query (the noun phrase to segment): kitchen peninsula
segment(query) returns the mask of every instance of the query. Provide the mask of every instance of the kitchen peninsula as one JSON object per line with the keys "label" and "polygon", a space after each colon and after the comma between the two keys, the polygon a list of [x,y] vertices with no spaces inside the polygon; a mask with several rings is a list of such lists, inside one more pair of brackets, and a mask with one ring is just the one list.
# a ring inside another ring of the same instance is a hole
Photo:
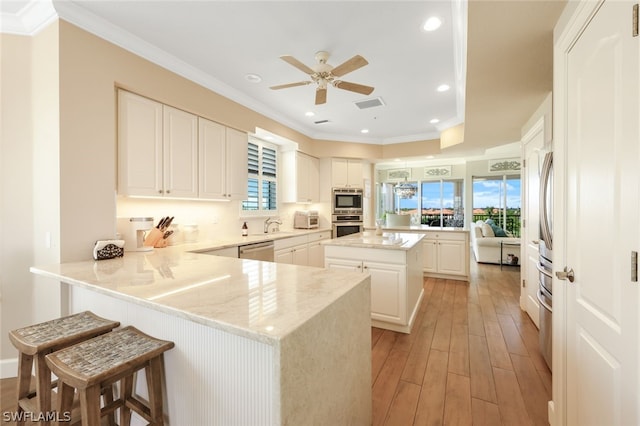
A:
{"label": "kitchen peninsula", "polygon": [[199,254],[174,246],[148,253],[127,252],[123,258],[99,261],[86,261],[31,268],[31,272],[66,283],[69,291],[69,312],[90,310],[98,315],[120,321],[123,326],[132,325],[155,337],[175,342],[175,349],[165,355],[165,366],[167,399],[166,412],[169,424],[246,425],[317,424],[371,424],[370,280],[368,276],[357,273]]}
{"label": "kitchen peninsula", "polygon": [[371,322],[373,326],[405,333],[410,333],[423,297],[423,255],[422,234],[408,233],[385,233],[378,235],[371,231],[365,232],[322,242],[325,249],[325,267],[329,269],[347,270],[371,274]]}

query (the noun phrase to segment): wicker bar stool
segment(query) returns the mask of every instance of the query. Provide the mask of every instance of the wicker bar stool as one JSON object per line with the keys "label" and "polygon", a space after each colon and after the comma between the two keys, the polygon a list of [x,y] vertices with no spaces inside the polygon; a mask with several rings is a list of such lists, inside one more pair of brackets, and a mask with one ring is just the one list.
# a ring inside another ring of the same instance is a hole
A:
{"label": "wicker bar stool", "polygon": [[[41,413],[44,425],[49,423],[47,419],[51,412],[52,389],[55,385],[51,379],[51,373],[45,361],[45,356],[55,351],[108,332],[120,325],[120,323],[99,317],[89,311],[79,313],[14,330],[9,332],[9,339],[19,352],[19,361],[17,382],[18,416],[18,425],[24,424],[24,419],[20,414],[25,412],[36,413]],[[34,359],[35,359],[35,390],[30,389]]]}
{"label": "wicker bar stool", "polygon": [[[50,369],[58,376],[59,399],[58,412],[63,413],[70,411],[75,387],[79,394],[82,426],[91,426],[100,424],[100,417],[112,413],[120,407],[120,426],[130,425],[132,409],[153,425],[164,425],[162,389],[163,354],[174,346],[173,342],[156,339],[145,334],[133,327],[129,326],[50,354],[45,358]],[[145,368],[149,398],[149,404],[145,403],[133,395],[133,387],[134,373]],[[121,381],[119,398],[101,408],[100,403],[100,390],[118,381]]]}

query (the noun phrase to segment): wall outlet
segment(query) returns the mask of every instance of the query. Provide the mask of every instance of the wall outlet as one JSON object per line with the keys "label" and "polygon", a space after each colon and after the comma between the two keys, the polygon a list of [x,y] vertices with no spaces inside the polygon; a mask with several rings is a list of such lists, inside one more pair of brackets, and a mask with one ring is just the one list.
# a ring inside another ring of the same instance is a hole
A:
{"label": "wall outlet", "polygon": [[217,216],[213,216],[212,219],[212,224],[218,224],[219,222],[219,217]]}

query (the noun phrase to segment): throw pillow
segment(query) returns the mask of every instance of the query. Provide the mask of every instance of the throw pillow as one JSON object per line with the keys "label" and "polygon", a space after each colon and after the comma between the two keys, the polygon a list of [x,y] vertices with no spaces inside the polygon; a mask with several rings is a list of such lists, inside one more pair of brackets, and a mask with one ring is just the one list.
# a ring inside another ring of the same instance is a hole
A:
{"label": "throw pillow", "polygon": [[482,220],[478,220],[476,223],[477,226],[482,226],[482,224],[486,223]]}
{"label": "throw pillow", "polygon": [[489,218],[490,219],[486,219],[485,223],[492,225],[496,225],[495,224],[494,220]]}
{"label": "throw pillow", "polygon": [[494,224],[490,224],[495,236],[498,237],[507,237],[507,235],[505,231],[503,229],[498,226]]}
{"label": "throw pillow", "polygon": [[492,228],[489,224],[485,223],[481,226],[483,237],[494,237],[495,235]]}

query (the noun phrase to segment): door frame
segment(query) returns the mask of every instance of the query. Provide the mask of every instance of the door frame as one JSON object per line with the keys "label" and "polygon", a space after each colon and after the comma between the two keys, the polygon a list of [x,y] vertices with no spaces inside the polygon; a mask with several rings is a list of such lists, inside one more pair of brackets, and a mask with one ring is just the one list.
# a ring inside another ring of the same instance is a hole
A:
{"label": "door frame", "polygon": [[567,262],[566,243],[567,239],[566,194],[568,185],[566,172],[567,166],[567,104],[568,54],[587,26],[605,0],[592,1],[582,0],[578,2],[568,2],[554,29],[553,118],[554,152],[554,210],[553,214],[554,234],[553,314],[552,339],[553,352],[552,357],[553,372],[552,385],[552,400],[549,404],[549,419],[551,426],[563,426],[567,424],[567,366],[566,362],[567,342],[567,281],[562,281],[555,277],[555,272],[560,271]]}

